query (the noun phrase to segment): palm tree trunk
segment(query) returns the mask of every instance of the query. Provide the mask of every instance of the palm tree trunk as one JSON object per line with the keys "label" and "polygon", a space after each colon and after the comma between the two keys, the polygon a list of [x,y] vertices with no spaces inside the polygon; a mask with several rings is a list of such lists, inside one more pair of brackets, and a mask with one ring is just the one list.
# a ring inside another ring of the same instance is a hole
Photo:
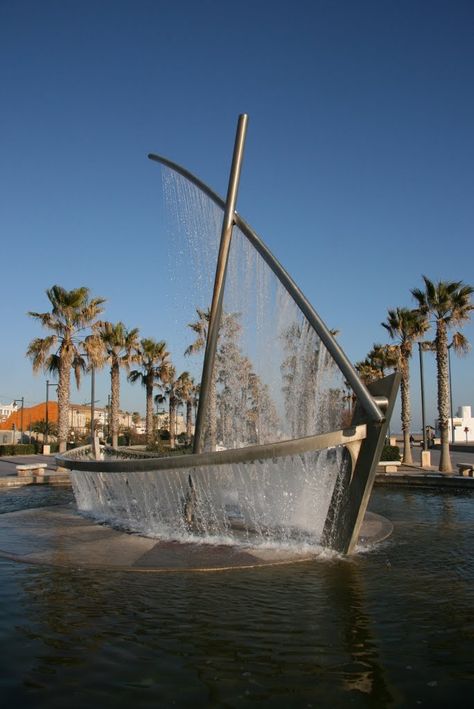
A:
{"label": "palm tree trunk", "polygon": [[186,442],[189,447],[192,437],[192,402],[190,398],[186,400]]}
{"label": "palm tree trunk", "polygon": [[413,464],[411,444],[410,441],[411,415],[410,397],[409,376],[409,361],[407,357],[402,355],[401,362],[401,413],[403,440],[403,462],[410,465]]}
{"label": "palm tree trunk", "polygon": [[69,411],[70,389],[70,375],[72,360],[68,355],[60,353],[59,364],[59,372],[57,392],[58,400],[58,435],[59,453],[67,451],[67,441],[69,429]]}
{"label": "palm tree trunk", "polygon": [[111,368],[111,393],[110,414],[110,418],[112,442],[112,447],[116,448],[118,445],[118,438],[119,424],[118,420],[119,414],[120,390],[120,370],[118,361],[114,361]]}
{"label": "palm tree trunk", "polygon": [[217,388],[215,370],[212,374],[209,386],[208,414],[207,419],[208,429],[206,438],[207,438],[210,451],[215,451],[217,442]]}
{"label": "palm tree trunk", "polygon": [[170,436],[170,448],[173,449],[175,448],[175,442],[176,420],[176,398],[171,392],[169,399],[169,414]]}
{"label": "palm tree trunk", "polygon": [[448,341],[446,324],[442,320],[438,320],[437,326],[436,343],[437,375],[438,397],[438,414],[441,444],[441,451],[439,468],[440,472],[452,473],[452,467],[449,446],[449,386],[448,363]]}
{"label": "palm tree trunk", "polygon": [[152,445],[154,436],[153,425],[153,374],[148,373],[146,379],[146,440],[148,445]]}

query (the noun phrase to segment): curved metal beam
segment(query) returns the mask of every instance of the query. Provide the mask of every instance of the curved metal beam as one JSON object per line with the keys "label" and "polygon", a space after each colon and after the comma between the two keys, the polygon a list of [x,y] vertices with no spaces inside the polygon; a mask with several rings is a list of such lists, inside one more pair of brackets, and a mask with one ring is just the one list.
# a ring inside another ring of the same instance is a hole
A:
{"label": "curved metal beam", "polygon": [[357,441],[361,441],[366,437],[367,429],[365,423],[351,428],[318,435],[243,448],[203,453],[172,456],[160,458],[146,457],[117,460],[99,460],[86,459],[79,457],[90,450],[90,446],[76,449],[66,454],[56,456],[56,461],[59,466],[72,470],[108,473],[174,470],[185,468],[195,468],[236,463],[250,463],[256,460],[272,459],[301,454],[306,452],[322,450],[342,445],[346,446]]}
{"label": "curved metal beam", "polygon": [[[297,304],[318,335],[329,352],[338,365],[342,373],[356,395],[360,404],[366,412],[370,420],[381,422],[385,419],[384,415],[357,374],[352,364],[313,307],[296,284],[283,267],[260,238],[238,213],[234,212],[234,222],[255,248]],[[188,180],[206,194],[217,206],[224,210],[225,202],[208,186],[187,169],[162,156],[150,153],[148,158],[173,170]]]}

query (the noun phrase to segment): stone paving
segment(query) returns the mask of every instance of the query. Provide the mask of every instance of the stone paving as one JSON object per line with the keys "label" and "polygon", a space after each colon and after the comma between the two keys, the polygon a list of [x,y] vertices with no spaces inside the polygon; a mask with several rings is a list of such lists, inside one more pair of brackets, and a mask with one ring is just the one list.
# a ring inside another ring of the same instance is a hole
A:
{"label": "stone paving", "polygon": [[376,484],[391,484],[430,487],[455,487],[465,489],[474,489],[474,477],[464,477],[459,475],[457,465],[462,464],[474,465],[474,452],[458,450],[450,452],[453,469],[453,473],[449,474],[439,472],[440,451],[436,449],[431,449],[431,466],[427,468],[421,468],[421,450],[420,446],[414,446],[412,450],[414,463],[410,466],[402,464],[396,472],[384,473],[379,469],[376,478]]}
{"label": "stone paving", "polygon": [[[58,471],[54,455],[43,455],[34,455],[10,456],[0,457],[0,488],[17,487],[33,484],[54,484],[67,485],[71,483],[68,471]],[[21,475],[18,475],[17,466],[43,466],[41,472],[39,469],[31,470],[31,475],[26,471],[20,471]]]}

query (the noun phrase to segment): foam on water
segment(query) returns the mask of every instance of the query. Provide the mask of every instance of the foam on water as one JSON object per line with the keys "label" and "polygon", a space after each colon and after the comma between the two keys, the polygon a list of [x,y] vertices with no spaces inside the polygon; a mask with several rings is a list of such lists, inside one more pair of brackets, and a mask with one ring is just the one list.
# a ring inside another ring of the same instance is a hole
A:
{"label": "foam on water", "polygon": [[268,460],[159,471],[142,471],[123,473],[72,471],[71,477],[78,507],[84,513],[102,522],[107,522],[133,532],[157,538],[180,540],[199,539],[216,543],[313,546],[319,543],[338,472],[344,464],[345,456],[343,447]]}

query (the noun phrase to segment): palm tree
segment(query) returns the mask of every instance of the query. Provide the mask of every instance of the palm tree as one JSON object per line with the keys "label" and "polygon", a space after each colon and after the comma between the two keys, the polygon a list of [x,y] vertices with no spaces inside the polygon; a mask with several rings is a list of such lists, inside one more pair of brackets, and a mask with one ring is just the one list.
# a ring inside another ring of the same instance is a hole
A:
{"label": "palm tree", "polygon": [[85,362],[80,347],[86,332],[95,326],[95,319],[103,310],[102,305],[106,300],[102,298],[89,299],[89,288],[83,287],[69,291],[56,284],[45,292],[52,306],[51,312],[40,313],[36,312],[28,312],[30,316],[40,321],[41,325],[54,333],[44,338],[36,338],[30,342],[26,355],[31,359],[34,373],[42,369],[48,372],[58,372],[58,432],[59,452],[66,451],[69,423],[70,373],[72,368],[75,374],[76,383],[79,388],[81,372],[85,370]]}
{"label": "palm tree", "polygon": [[134,361],[141,366],[141,370],[132,370],[128,376],[128,380],[132,383],[139,381],[146,388],[146,440],[149,445],[153,443],[153,389],[156,383],[166,380],[168,368],[170,368],[169,353],[166,349],[166,341],[157,341],[152,338],[145,338],[140,341],[140,345],[138,351],[134,357]]}
{"label": "palm tree", "polygon": [[375,343],[365,359],[356,363],[355,368],[364,383],[368,384],[384,377],[387,369],[393,369],[397,367],[398,359],[396,348],[392,345],[384,345]]}
{"label": "palm tree", "polygon": [[124,367],[128,370],[139,350],[140,345],[138,337],[138,328],[128,330],[121,321],[115,324],[105,321],[100,323],[96,334],[103,349],[104,361],[110,363],[111,387],[110,416],[110,427],[113,448],[118,446],[119,423],[120,391],[120,367]]}
{"label": "palm tree", "polygon": [[178,378],[177,382],[178,396],[179,400],[185,404],[186,408],[186,444],[190,445],[192,438],[192,410],[196,394],[196,386],[193,378],[188,371],[184,371]]}
{"label": "palm tree", "polygon": [[179,401],[179,394],[176,376],[176,370],[174,366],[169,365],[162,379],[162,383],[161,385],[162,393],[155,395],[155,403],[163,403],[168,397],[169,413],[169,423],[170,445],[171,450],[175,448],[176,422],[176,412]]}
{"label": "palm tree", "polygon": [[196,339],[185,351],[185,356],[198,353],[204,349],[206,345],[210,314],[209,309],[203,310],[199,308],[196,308],[198,318],[195,322],[187,324],[189,328],[191,328],[196,335]]}
{"label": "palm tree", "polygon": [[377,380],[382,378],[382,374],[379,368],[374,366],[367,357],[366,359],[355,363],[355,368],[360,378],[366,385]]}
{"label": "palm tree", "polygon": [[155,403],[163,403],[168,398],[169,410],[170,449],[175,449],[176,419],[177,408],[181,404],[185,404],[186,408],[186,442],[188,446],[191,442],[192,438],[192,409],[195,404],[197,388],[192,377],[189,372],[185,371],[177,377],[175,368],[171,366],[168,370],[162,386],[162,393],[155,396]]}
{"label": "palm tree", "polygon": [[48,422],[44,419],[35,421],[31,424],[30,428],[33,432],[43,434],[43,441],[45,435],[53,436],[57,436],[57,426],[55,422]]}
{"label": "palm tree", "polygon": [[380,371],[380,378],[386,377],[386,369],[397,369],[398,361],[398,355],[397,348],[392,345],[384,345],[375,343],[368,354],[368,360],[374,367]]}
{"label": "palm tree", "polygon": [[[294,322],[287,327],[281,335],[285,356],[281,363],[280,368],[283,384],[282,389],[285,405],[285,417],[288,423],[290,432],[293,437],[307,436],[314,432],[314,428],[318,415],[318,402],[316,395],[321,373],[325,367],[334,366],[334,361],[307,321],[304,323]],[[329,330],[333,336],[339,335],[339,330]]]}
{"label": "palm tree", "polygon": [[406,308],[397,308],[388,311],[387,321],[382,324],[392,339],[397,340],[394,352],[398,358],[397,367],[401,375],[401,415],[403,439],[403,462],[407,464],[413,463],[411,446],[410,442],[411,414],[410,399],[409,362],[415,341],[421,338],[429,327],[427,320],[419,311]]}
{"label": "palm tree", "polygon": [[[206,429],[205,434],[207,445],[210,450],[215,450],[217,441],[217,420],[218,384],[222,391],[225,387],[225,379],[232,367],[231,360],[236,364],[240,360],[238,356],[239,350],[236,342],[241,329],[238,313],[223,313],[221,317],[218,338],[215,361],[209,384]],[[197,308],[198,320],[188,325],[196,334],[196,339],[185,351],[186,356],[202,351],[206,345],[210,315],[210,311]]]}
{"label": "palm tree", "polygon": [[[471,311],[474,307],[471,301],[471,297],[474,292],[474,288],[459,281],[455,282],[445,281],[433,282],[423,275],[425,290],[416,288],[411,291],[418,303],[418,310],[425,317],[431,317],[436,329],[435,345],[436,351],[437,372],[438,414],[441,443],[441,452],[439,470],[447,473],[452,472],[452,467],[449,449],[449,382],[448,359],[448,330],[456,327],[469,320]],[[460,333],[456,332],[452,341],[458,345],[458,349],[465,350],[468,345],[466,340]]]}
{"label": "palm tree", "polygon": [[[185,350],[185,356],[187,356],[198,353],[204,350],[206,346],[209,325],[210,313],[209,309],[205,310],[196,307],[198,318],[195,322],[188,325],[196,335],[194,342]],[[216,367],[211,374],[209,385],[208,411],[207,428],[207,434],[211,450],[215,449],[217,433],[217,401],[216,378]]]}

